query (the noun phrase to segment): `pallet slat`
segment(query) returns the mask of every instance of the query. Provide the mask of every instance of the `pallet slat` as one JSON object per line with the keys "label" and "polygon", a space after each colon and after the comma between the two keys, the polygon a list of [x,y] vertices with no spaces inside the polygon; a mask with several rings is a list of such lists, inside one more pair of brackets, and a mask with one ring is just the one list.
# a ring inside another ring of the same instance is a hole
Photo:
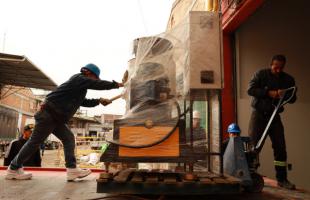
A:
{"label": "pallet slat", "polygon": [[146,178],[145,182],[148,183],[158,183],[159,182],[159,178],[158,174],[154,173],[151,173],[147,175]]}
{"label": "pallet slat", "polygon": [[131,181],[131,182],[136,183],[142,183],[144,181],[143,178],[142,174],[140,173],[135,173],[132,178]]}
{"label": "pallet slat", "polygon": [[112,179],[116,182],[124,182],[128,181],[129,177],[129,175],[135,171],[135,169],[127,169],[120,171],[117,176],[116,176]]}

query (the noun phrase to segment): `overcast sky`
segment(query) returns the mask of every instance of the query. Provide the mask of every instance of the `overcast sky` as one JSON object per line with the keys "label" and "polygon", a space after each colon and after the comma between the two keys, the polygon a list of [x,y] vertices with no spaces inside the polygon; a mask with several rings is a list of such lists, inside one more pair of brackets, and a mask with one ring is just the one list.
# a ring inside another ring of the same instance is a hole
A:
{"label": "overcast sky", "polygon": [[[72,75],[79,72],[80,68],[87,63],[93,63],[97,65],[101,68],[101,79],[119,81],[127,67],[127,61],[132,57],[130,52],[132,40],[138,37],[157,34],[165,31],[173,1],[174,0],[0,0],[0,52],[22,55],[26,56],[46,74],[58,84],[60,84],[67,80]],[[93,114],[112,113],[123,114],[125,105],[123,100],[116,100],[113,104],[106,107],[100,106],[89,110],[88,113]],[[122,90],[104,91],[94,91],[88,90],[87,98],[103,97],[110,98],[120,93]]]}

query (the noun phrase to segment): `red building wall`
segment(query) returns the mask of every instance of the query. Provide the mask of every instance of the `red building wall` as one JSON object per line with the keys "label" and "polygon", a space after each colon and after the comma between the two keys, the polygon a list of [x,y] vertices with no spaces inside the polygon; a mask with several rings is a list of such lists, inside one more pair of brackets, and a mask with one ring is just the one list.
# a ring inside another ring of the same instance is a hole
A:
{"label": "red building wall", "polygon": [[226,132],[227,126],[231,123],[236,121],[236,108],[235,104],[236,100],[235,95],[235,87],[234,62],[234,58],[233,35],[235,30],[252,14],[264,3],[264,0],[222,0],[222,11],[223,15],[222,19],[223,39],[223,45],[224,67],[224,89],[222,93],[222,118],[223,122],[222,126],[225,139],[228,135]]}

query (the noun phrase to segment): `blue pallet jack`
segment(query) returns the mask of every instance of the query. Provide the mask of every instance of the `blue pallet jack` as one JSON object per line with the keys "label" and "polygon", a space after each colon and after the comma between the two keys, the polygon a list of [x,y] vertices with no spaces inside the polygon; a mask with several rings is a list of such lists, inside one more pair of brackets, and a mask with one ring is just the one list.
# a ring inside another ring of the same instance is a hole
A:
{"label": "blue pallet jack", "polygon": [[[261,192],[264,186],[264,180],[262,176],[258,174],[257,170],[260,165],[259,158],[259,150],[261,149],[268,134],[269,129],[275,116],[280,108],[289,102],[293,97],[296,91],[296,87],[291,87],[284,90],[283,94],[276,105],[272,114],[267,124],[261,137],[256,146],[252,146],[250,137],[240,137],[240,130],[238,131],[230,132],[230,137],[227,145],[225,151],[223,161],[224,159],[224,172],[227,174],[240,179],[243,187],[245,191],[250,192],[256,193]],[[235,123],[231,125],[236,125]]]}

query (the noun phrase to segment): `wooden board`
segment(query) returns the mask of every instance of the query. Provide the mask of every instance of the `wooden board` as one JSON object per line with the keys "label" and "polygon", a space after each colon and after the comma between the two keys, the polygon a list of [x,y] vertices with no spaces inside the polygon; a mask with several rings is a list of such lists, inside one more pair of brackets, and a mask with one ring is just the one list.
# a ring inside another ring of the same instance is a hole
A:
{"label": "wooden board", "polygon": [[[122,157],[167,157],[178,156],[180,155],[179,142],[179,129],[177,128],[173,134],[167,139],[163,142],[159,144],[152,147],[144,148],[136,149],[138,148],[133,148],[119,147],[119,156]],[[149,129],[144,127],[138,127],[135,126],[131,127],[120,127],[120,143],[136,145],[140,145],[149,144],[157,141],[164,137],[168,132],[172,130],[172,127],[154,127]]]}
{"label": "wooden board", "polygon": [[129,178],[130,174],[134,172],[136,170],[132,169],[126,169],[121,171],[117,174],[118,175],[114,177],[113,180],[117,182],[126,182]]}

